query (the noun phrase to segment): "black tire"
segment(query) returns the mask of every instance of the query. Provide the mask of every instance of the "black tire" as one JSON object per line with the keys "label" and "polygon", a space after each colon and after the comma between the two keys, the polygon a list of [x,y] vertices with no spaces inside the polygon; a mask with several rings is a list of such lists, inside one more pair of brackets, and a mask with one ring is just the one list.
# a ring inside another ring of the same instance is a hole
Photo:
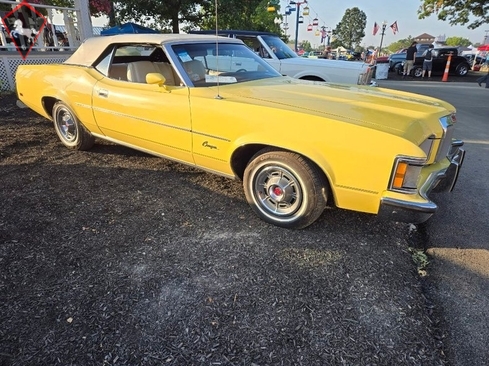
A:
{"label": "black tire", "polygon": [[298,154],[289,152],[264,149],[255,155],[245,170],[243,182],[245,194],[248,202],[260,218],[269,223],[282,227],[292,229],[300,229],[311,225],[324,212],[327,202],[328,183],[317,167]]}
{"label": "black tire", "polygon": [[423,68],[420,66],[414,66],[411,72],[414,77],[418,78],[422,77]]}
{"label": "black tire", "polygon": [[63,144],[68,148],[75,150],[88,150],[93,146],[95,139],[85,128],[76,116],[66,104],[62,102],[58,102],[54,105],[52,114],[56,133]]}
{"label": "black tire", "polygon": [[466,76],[468,73],[470,69],[470,65],[466,63],[460,63],[456,68],[456,74],[459,76]]}
{"label": "black tire", "polygon": [[403,64],[401,63],[397,63],[394,65],[394,69],[398,75],[402,75],[403,73]]}

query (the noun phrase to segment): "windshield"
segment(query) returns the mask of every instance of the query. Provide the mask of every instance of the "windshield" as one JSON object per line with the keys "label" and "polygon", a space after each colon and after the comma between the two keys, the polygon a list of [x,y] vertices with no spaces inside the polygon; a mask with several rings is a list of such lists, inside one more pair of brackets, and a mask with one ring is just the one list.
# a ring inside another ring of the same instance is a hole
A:
{"label": "windshield", "polygon": [[274,53],[278,59],[283,59],[299,57],[292,49],[288,46],[278,37],[271,36],[267,36],[263,35],[265,36],[261,36],[262,38]]}
{"label": "windshield", "polygon": [[229,43],[194,43],[190,44],[185,44],[173,45],[172,48],[175,53],[186,78],[186,84],[198,87],[212,86],[218,84],[237,83],[273,77],[282,76],[279,73],[243,44]]}

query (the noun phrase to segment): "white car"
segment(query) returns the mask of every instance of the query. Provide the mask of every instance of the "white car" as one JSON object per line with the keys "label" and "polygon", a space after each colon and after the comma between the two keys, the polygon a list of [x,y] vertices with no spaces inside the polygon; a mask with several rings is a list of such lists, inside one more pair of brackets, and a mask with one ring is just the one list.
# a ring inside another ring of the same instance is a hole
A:
{"label": "white car", "polygon": [[[300,57],[275,34],[266,32],[251,31],[219,30],[218,35],[242,40],[245,44],[258,54],[273,67],[283,75],[305,80],[322,81],[337,83],[343,83],[365,85],[371,85],[373,70],[371,65],[361,62],[356,62],[348,61]],[[189,33],[206,34],[216,34],[216,31],[192,31]]]}

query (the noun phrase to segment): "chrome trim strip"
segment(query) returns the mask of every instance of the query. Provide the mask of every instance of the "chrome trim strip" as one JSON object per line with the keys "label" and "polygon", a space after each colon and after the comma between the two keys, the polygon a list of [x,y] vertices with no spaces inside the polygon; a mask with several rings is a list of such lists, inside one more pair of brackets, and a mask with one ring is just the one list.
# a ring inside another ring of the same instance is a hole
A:
{"label": "chrome trim strip", "polygon": [[92,108],[92,106],[88,104],[76,102],[74,104],[77,106],[79,106],[83,108],[90,109]]}
{"label": "chrome trim strip", "polygon": [[377,195],[380,192],[376,191],[373,191],[359,188],[347,186],[341,185],[336,185],[337,188],[341,188],[351,190],[368,193],[371,194]]}
{"label": "chrome trim strip", "polygon": [[[182,161],[181,161],[177,159],[174,159],[166,155],[161,154],[153,152],[153,151],[138,147],[138,146],[127,143],[120,140],[109,137],[105,135],[94,133],[92,132],[91,134],[96,137],[105,140],[121,145],[128,147],[132,149],[137,150],[144,152],[148,154],[157,156],[172,160],[178,161],[184,163],[186,162]],[[164,144],[159,143],[159,145],[171,148],[175,150],[186,152],[190,154],[192,153],[191,150],[188,150],[176,147],[172,145]],[[142,140],[144,139],[139,139]],[[144,140],[147,141],[149,140]]]}
{"label": "chrome trim strip", "polygon": [[226,142],[231,142],[231,140],[226,138],[217,136],[204,133],[196,131],[192,131],[192,133],[197,135],[202,136],[208,137],[220,140]]}
{"label": "chrome trim strip", "polygon": [[92,107],[94,111],[98,111],[104,113],[111,114],[115,116],[124,117],[150,123],[152,124],[161,126],[186,132],[191,132],[191,129],[188,129],[172,125],[151,120],[138,117],[135,116],[109,110],[104,108]]}

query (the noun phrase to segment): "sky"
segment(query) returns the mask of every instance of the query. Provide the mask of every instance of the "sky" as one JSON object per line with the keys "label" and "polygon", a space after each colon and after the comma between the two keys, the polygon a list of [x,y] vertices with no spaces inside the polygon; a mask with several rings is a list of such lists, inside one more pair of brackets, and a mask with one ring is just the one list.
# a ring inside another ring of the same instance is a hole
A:
{"label": "sky", "polygon": [[[299,41],[308,40],[313,47],[319,47],[321,36],[315,36],[315,31],[307,32],[307,25],[313,22],[314,17],[319,19],[319,26],[334,28],[341,20],[347,9],[357,7],[367,15],[366,35],[361,44],[367,47],[372,46],[376,47],[380,46],[381,36],[381,30],[373,37],[372,30],[376,21],[381,28],[384,20],[387,25],[382,45],[383,47],[410,36],[414,38],[424,33],[437,37],[441,35],[448,37],[463,37],[468,39],[473,43],[483,43],[485,35],[489,35],[489,24],[482,26],[475,30],[470,30],[465,26],[452,26],[445,22],[438,20],[435,15],[423,20],[418,19],[417,10],[422,3],[421,0],[306,0],[311,13],[304,17],[304,23],[299,25]],[[293,11],[287,18],[288,27],[287,34],[291,39],[295,39],[295,31],[296,15]],[[97,19],[92,18],[93,26],[102,26],[107,24],[107,18]],[[396,21],[399,31],[395,36],[389,26]],[[281,9],[283,14],[289,0],[280,0]],[[301,11],[305,5],[301,4]]]}
{"label": "sky", "polygon": [[[417,10],[422,3],[421,0],[308,0],[307,4],[310,10],[310,14],[304,17],[304,23],[299,25],[299,41],[308,40],[313,47],[320,45],[320,37],[314,35],[315,31],[307,32],[307,26],[315,18],[319,18],[319,25],[334,28],[341,20],[347,9],[357,7],[367,15],[366,35],[362,42],[362,46],[379,46],[381,39],[381,30],[375,37],[371,34],[376,21],[381,28],[384,20],[387,24],[382,46],[386,46],[401,39],[413,37],[426,33],[435,37],[442,35],[449,37],[463,37],[468,39],[473,43],[483,43],[486,32],[489,36],[489,24],[470,31],[466,26],[452,26],[447,22],[439,21],[434,15],[423,20],[418,19]],[[289,29],[287,33],[291,39],[295,39],[295,30],[296,16],[294,12],[287,18]],[[397,20],[399,31],[395,36],[389,26]],[[280,4],[283,13],[289,1],[281,0]],[[301,10],[305,7],[304,3]]]}

